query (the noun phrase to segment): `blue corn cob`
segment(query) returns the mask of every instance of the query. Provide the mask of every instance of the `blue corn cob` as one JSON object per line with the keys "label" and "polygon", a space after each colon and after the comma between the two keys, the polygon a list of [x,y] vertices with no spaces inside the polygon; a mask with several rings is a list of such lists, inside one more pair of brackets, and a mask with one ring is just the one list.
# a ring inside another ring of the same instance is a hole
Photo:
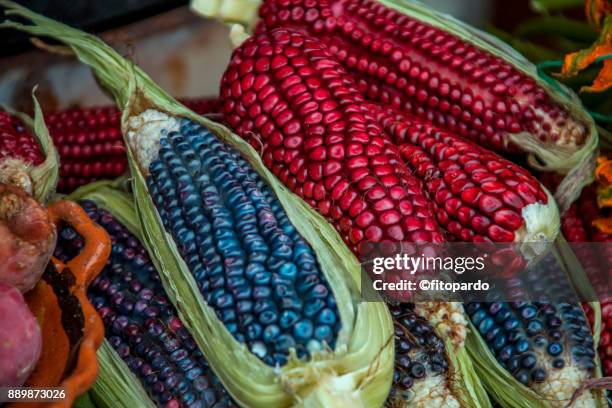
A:
{"label": "blue corn cob", "polygon": [[[224,408],[237,406],[214,374],[191,336],[178,317],[176,311],[168,299],[161,284],[159,276],[140,242],[106,210],[100,209],[91,201],[84,201],[82,205],[89,217],[107,230],[112,239],[112,253],[106,266],[90,287],[88,295],[104,322],[107,340],[133,373],[141,382],[150,397],[157,405],[169,408],[182,407],[207,407]],[[66,227],[61,230],[55,256],[62,260],[72,259],[83,248],[83,240],[73,228]]]}
{"label": "blue corn cob", "polygon": [[237,341],[247,345],[250,351],[268,365],[285,365],[291,349],[296,351],[298,358],[304,358],[312,351],[321,349],[326,345],[332,349],[341,324],[334,296],[318,265],[314,252],[290,222],[279,201],[264,181],[238,153],[219,141],[210,131],[193,121],[182,119],[179,131],[162,132],[159,153],[149,166],[148,188],[166,229],[174,238],[183,259],[189,267],[204,298]]}
{"label": "blue corn cob", "polygon": [[[548,400],[565,405],[575,389],[593,374],[596,364],[593,338],[587,320],[579,303],[568,303],[528,302],[513,302],[469,303],[465,308],[472,322],[500,364],[521,383],[533,389]],[[590,393],[585,393],[584,399],[590,398]],[[586,401],[581,406],[589,406]]]}

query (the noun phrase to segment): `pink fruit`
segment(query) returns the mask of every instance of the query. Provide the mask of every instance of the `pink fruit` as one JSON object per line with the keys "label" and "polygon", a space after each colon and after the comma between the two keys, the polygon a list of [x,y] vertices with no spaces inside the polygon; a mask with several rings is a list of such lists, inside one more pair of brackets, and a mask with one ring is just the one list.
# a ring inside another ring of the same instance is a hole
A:
{"label": "pink fruit", "polygon": [[6,284],[0,283],[0,387],[18,387],[23,385],[36,365],[41,353],[42,339],[40,328],[35,318],[29,309],[21,293],[15,288]]}
{"label": "pink fruit", "polygon": [[40,278],[55,246],[56,238],[56,230],[45,208],[25,192],[16,187],[0,183],[0,260],[0,283],[8,284],[15,287],[23,293],[33,288]]}

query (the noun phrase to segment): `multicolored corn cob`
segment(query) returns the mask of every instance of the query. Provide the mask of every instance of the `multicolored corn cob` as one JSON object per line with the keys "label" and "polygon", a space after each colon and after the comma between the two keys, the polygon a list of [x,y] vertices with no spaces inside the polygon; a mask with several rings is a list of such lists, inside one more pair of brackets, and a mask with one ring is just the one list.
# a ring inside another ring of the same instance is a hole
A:
{"label": "multicolored corn cob", "polygon": [[[577,255],[587,274],[591,279],[591,283],[598,293],[603,295],[601,300],[602,320],[601,335],[599,345],[599,354],[602,361],[602,368],[605,376],[612,376],[612,299],[610,299],[610,285],[609,276],[605,276],[605,268],[612,264],[612,246],[598,246],[598,249],[580,246],[577,250]],[[597,207],[596,192],[592,185],[584,188],[578,201],[572,205],[562,219],[562,230],[568,242],[579,243],[593,242],[598,243],[612,243],[612,235],[603,233],[593,226],[592,222],[601,215],[601,210]],[[584,304],[585,310],[590,319],[591,324],[593,324],[593,314],[588,305]]]}
{"label": "multicolored corn cob", "polygon": [[255,33],[280,27],[295,29],[313,36],[326,45],[330,51],[356,79],[360,91],[370,99],[425,119],[439,127],[498,151],[516,151],[521,146],[511,145],[508,135],[525,132],[544,142],[552,142],[560,146],[579,146],[584,142],[588,133],[586,125],[573,117],[569,110],[551,98],[537,82],[512,64],[493,53],[432,24],[404,14],[373,0],[298,0],[264,0],[259,10],[260,22]]}
{"label": "multicolored corn cob", "polygon": [[[101,225],[110,235],[113,243],[111,256],[104,270],[93,282],[88,293],[90,300],[104,321],[106,332],[106,339],[145,389],[150,398],[156,405],[168,408],[187,407],[237,407],[212,371],[190,334],[184,326],[162,287],[159,276],[147,254],[137,238],[109,212],[99,208],[91,200],[80,203],[91,219]],[[66,261],[78,254],[83,246],[83,240],[73,228],[66,227],[61,230],[55,256]]]}
{"label": "multicolored corn cob", "polygon": [[[579,303],[563,303],[555,304],[539,302],[521,302],[497,303],[471,303],[465,306],[472,322],[500,364],[521,383],[533,389],[553,406],[562,407],[566,405],[576,389],[587,379],[591,377],[596,366],[595,359],[594,343],[590,328]],[[595,405],[592,394],[586,393],[579,398],[576,406],[586,407]]]}
{"label": "multicolored corn cob", "polygon": [[434,329],[425,318],[421,317],[415,310],[414,304],[404,303],[389,306],[394,319],[395,331],[396,369],[394,374],[393,387],[387,401],[387,407],[404,407],[407,403],[411,406],[422,407],[440,407],[449,408],[462,406],[451,390],[452,378],[452,371],[449,366],[444,341],[435,333]]}
{"label": "multicolored corn cob", "polygon": [[[127,158],[120,127],[121,113],[115,106],[82,109],[76,108],[65,110],[60,112],[47,114],[45,120],[61,158],[60,178],[57,191],[68,194],[78,187],[102,179],[113,179],[123,174],[127,168]],[[216,98],[204,98],[200,99],[187,99],[182,102],[195,112],[203,115],[220,112],[220,101]]]}
{"label": "multicolored corn cob", "polygon": [[333,294],[318,266],[316,258],[312,250],[291,224],[279,202],[264,182],[240,155],[223,144],[209,131],[193,122],[185,120],[170,125],[161,140],[158,157],[149,164],[148,186],[166,228],[180,245],[179,249],[198,283],[206,301],[215,309],[219,318],[239,342],[247,344],[251,352],[270,365],[285,365],[290,351],[294,347],[299,358],[307,357],[309,350],[321,350],[325,344],[333,349],[340,322]]}

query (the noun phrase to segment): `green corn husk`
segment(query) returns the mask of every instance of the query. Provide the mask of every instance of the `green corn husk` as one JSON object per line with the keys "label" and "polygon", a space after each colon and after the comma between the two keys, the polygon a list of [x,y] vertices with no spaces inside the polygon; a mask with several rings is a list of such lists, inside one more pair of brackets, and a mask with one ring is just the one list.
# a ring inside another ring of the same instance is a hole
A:
{"label": "green corn husk", "polygon": [[44,116],[35,95],[36,87],[32,90],[32,96],[34,104],[34,119],[23,113],[17,112],[10,108],[5,106],[1,106],[3,110],[17,117],[30,129],[33,136],[38,142],[45,159],[40,165],[33,167],[29,170],[29,177],[32,182],[32,190],[34,198],[41,203],[46,203],[54,193],[59,179],[59,157],[44,121]]}
{"label": "green corn husk", "polygon": [[12,2],[2,1],[9,15],[19,16],[31,21],[35,25],[24,25],[14,22],[5,22],[1,26],[19,29],[37,35],[52,37],[69,45],[80,60],[92,67],[102,86],[112,94],[123,112],[122,121],[125,134],[127,119],[151,107],[177,117],[184,117],[205,125],[221,139],[240,152],[275,192],[293,224],[313,248],[337,301],[343,327],[338,335],[336,349],[312,355],[308,363],[292,358],[284,367],[275,369],[266,365],[235,340],[204,301],[195,282],[170,235],[165,232],[161,220],[147,191],[144,178],[135,160],[132,148],[128,149],[138,216],[143,230],[143,243],[150,254],[154,254],[154,263],[161,275],[164,286],[180,317],[191,332],[210,365],[235,401],[244,406],[255,407],[283,407],[292,406],[315,407],[378,407],[383,405],[390,387],[393,371],[393,327],[390,315],[384,302],[360,302],[360,265],[333,228],[304,202],[285,188],[265,167],[251,146],[222,126],[199,116],[178,103],[162,90],[144,73],[95,37],[38,15]]}
{"label": "green corn husk", "polygon": [[[563,213],[575,199],[577,199],[583,187],[592,181],[592,173],[594,169],[598,138],[597,130],[591,117],[582,107],[580,100],[570,89],[557,82],[549,82],[539,76],[535,66],[515,50],[497,38],[458,20],[447,14],[438,12],[415,0],[377,0],[382,4],[404,14],[455,35],[464,40],[501,58],[536,81],[552,99],[569,109],[573,115],[588,127],[590,133],[582,146],[572,147],[560,146],[550,142],[544,142],[523,132],[509,135],[509,140],[528,153],[528,164],[541,171],[552,171],[567,175],[557,190],[555,197]],[[204,16],[218,18],[225,22],[241,24],[245,29],[232,29],[232,39],[239,42],[247,35],[243,32],[252,30],[257,21],[257,12],[262,0],[191,0],[190,6],[193,11]]]}

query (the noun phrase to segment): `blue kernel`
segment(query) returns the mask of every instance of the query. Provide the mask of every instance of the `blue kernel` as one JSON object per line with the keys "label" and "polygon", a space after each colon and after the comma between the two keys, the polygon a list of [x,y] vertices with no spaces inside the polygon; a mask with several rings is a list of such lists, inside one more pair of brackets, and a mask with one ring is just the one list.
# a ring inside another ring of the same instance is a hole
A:
{"label": "blue kernel", "polygon": [[313,325],[310,321],[306,320],[302,320],[297,322],[293,328],[293,333],[297,340],[302,341],[308,340],[312,338],[314,329]]}
{"label": "blue kernel", "polygon": [[499,350],[505,346],[507,342],[507,337],[503,334],[499,334],[501,335],[496,336],[493,341],[492,346],[495,351]]}
{"label": "blue kernel", "polygon": [[273,255],[267,260],[266,265],[270,270],[274,271],[278,271],[280,268],[282,266],[288,261],[277,256],[276,252],[273,249]]}
{"label": "blue kernel", "polygon": [[246,330],[246,336],[248,340],[254,340],[259,339],[262,335],[262,331],[263,333],[262,327],[258,324],[254,323],[254,324],[249,325]]}
{"label": "blue kernel", "polygon": [[518,381],[524,385],[528,386],[529,384],[529,378],[530,380],[529,371],[527,370],[520,370],[515,377]]}
{"label": "blue kernel", "polygon": [[565,361],[561,358],[556,358],[558,359],[553,360],[552,365],[554,368],[558,369],[562,369],[565,365]]}
{"label": "blue kernel", "polygon": [[322,326],[317,326],[314,332],[314,338],[320,341],[326,341],[329,345],[333,336],[332,328],[326,325],[320,325]]}
{"label": "blue kernel", "polygon": [[522,332],[518,330],[514,329],[516,330],[512,330],[507,334],[508,336],[508,340],[511,342],[516,342],[524,338],[524,336]]}
{"label": "blue kernel", "polygon": [[284,309],[298,311],[302,309],[303,305],[303,301],[298,297],[285,297],[280,300],[280,305],[278,306]]}
{"label": "blue kernel", "polygon": [[187,371],[195,366],[196,362],[193,358],[189,357],[187,357],[182,360],[177,364],[180,369],[184,371]]}
{"label": "blue kernel", "polygon": [[267,343],[272,341],[278,337],[281,333],[281,331],[280,327],[274,324],[267,325],[263,332],[263,340]]}
{"label": "blue kernel", "polygon": [[309,318],[313,318],[316,315],[325,307],[325,303],[320,299],[313,299],[313,300],[307,303],[304,308],[304,315]]}
{"label": "blue kernel", "polygon": [[548,341],[545,336],[539,335],[534,338],[534,345],[539,348],[539,347],[543,347],[547,345],[548,343]]}
{"label": "blue kernel", "polygon": [[515,344],[515,348],[518,354],[523,353],[529,350],[529,342],[526,340],[520,340]]}
{"label": "blue kernel", "polygon": [[267,310],[263,312],[258,316],[260,322],[264,325],[269,325],[267,324],[275,323],[278,319],[278,314],[276,311],[272,310]]}
{"label": "blue kernel", "polygon": [[521,365],[526,368],[533,368],[536,364],[537,360],[534,354],[528,354],[523,357],[521,361]]}
{"label": "blue kernel", "polygon": [[536,334],[541,332],[544,328],[544,326],[541,321],[537,320],[532,320],[528,323],[527,328],[527,333],[529,336],[533,336]]}
{"label": "blue kernel", "polygon": [[471,302],[473,303],[468,303],[465,307],[466,312],[470,315],[474,314],[476,311],[482,307],[482,304],[477,302]]}
{"label": "blue kernel", "polygon": [[518,328],[520,325],[520,321],[515,318],[514,317],[509,319],[504,322],[504,328],[507,330],[512,330]]}
{"label": "blue kernel", "polygon": [[320,313],[317,320],[318,323],[333,326],[336,322],[337,318],[336,314],[332,309],[326,308],[320,312]]}
{"label": "blue kernel", "polygon": [[295,264],[291,263],[287,263],[283,265],[282,265],[279,271],[279,274],[283,277],[290,280],[292,282],[294,282],[297,275],[297,268]]}
{"label": "blue kernel", "polygon": [[485,338],[488,341],[490,341],[499,335],[502,331],[502,329],[498,326],[494,326],[493,328],[486,333]]}
{"label": "blue kernel", "polygon": [[505,361],[509,359],[512,355],[514,351],[514,350],[513,346],[509,345],[501,349],[499,353],[499,358],[503,361]]}
{"label": "blue kernel", "polygon": [[563,346],[559,343],[550,343],[547,348],[547,350],[548,354],[555,357],[561,354],[563,350]]}
{"label": "blue kernel", "polygon": [[228,323],[224,323],[225,328],[232,334],[237,334],[238,330],[238,326],[236,323],[230,322]]}
{"label": "blue kernel", "polygon": [[473,314],[472,317],[472,323],[475,325],[479,325],[482,320],[487,316],[487,312],[484,310],[479,310]]}
{"label": "blue kernel", "polygon": [[504,307],[496,314],[495,319],[497,323],[502,323],[506,321],[512,314],[511,311]]}
{"label": "blue kernel", "polygon": [[489,312],[494,315],[498,313],[504,306],[504,304],[499,302],[494,302],[496,303],[491,303],[489,306]]}
{"label": "blue kernel", "polygon": [[175,362],[178,362],[186,357],[187,357],[188,354],[186,350],[182,349],[178,349],[170,354],[171,360]]}
{"label": "blue kernel", "polygon": [[252,292],[252,290],[250,286],[244,285],[245,286],[238,287],[232,290],[234,297],[238,300],[247,299],[251,298]]}
{"label": "blue kernel", "polygon": [[512,373],[518,369],[520,365],[520,359],[517,357],[512,357],[507,361],[506,366],[507,370]]}
{"label": "blue kernel", "polygon": [[280,325],[283,329],[287,329],[293,326],[299,319],[299,315],[295,312],[291,310],[285,310],[281,315],[279,323]]}
{"label": "blue kernel", "polygon": [[291,348],[295,347],[296,344],[294,338],[291,336],[286,334],[282,334],[276,338],[275,343],[276,347],[278,350],[287,351]]}
{"label": "blue kernel", "polygon": [[482,320],[480,324],[479,323],[478,328],[481,334],[485,334],[493,327],[494,323],[493,319],[490,317],[486,317],[486,318]]}
{"label": "blue kernel", "polygon": [[253,299],[257,300],[269,298],[272,294],[272,289],[269,288],[271,287],[265,286],[255,286],[253,289]]}
{"label": "blue kernel", "polygon": [[274,302],[270,299],[264,299],[260,300],[257,300],[254,305],[253,311],[257,314],[264,312],[262,311],[272,310],[276,310],[276,306]]}
{"label": "blue kernel", "polygon": [[253,309],[253,302],[246,300],[242,300],[236,303],[236,311],[239,313],[249,313],[254,310]]}
{"label": "blue kernel", "polygon": [[213,299],[217,299],[223,296],[219,293],[217,293],[219,290],[225,287],[225,276],[221,275],[216,275],[218,276],[211,276],[209,280],[211,289],[215,290],[212,295]]}
{"label": "blue kernel", "polygon": [[533,381],[538,382],[542,382],[546,379],[547,375],[545,370],[542,368],[538,368],[534,370],[533,370],[531,374],[531,377]]}
{"label": "blue kernel", "polygon": [[274,291],[275,295],[277,298],[290,297],[297,297],[297,295],[292,287],[288,285],[283,284],[279,284],[274,287]]}
{"label": "blue kernel", "polygon": [[316,284],[308,293],[309,297],[312,298],[324,298],[328,296],[329,295],[329,291],[327,287],[325,285],[321,284]]}
{"label": "blue kernel", "polygon": [[531,319],[536,316],[537,312],[536,308],[532,306],[526,306],[528,307],[524,307],[521,311],[521,316],[525,319]]}
{"label": "blue kernel", "polygon": [[255,318],[252,314],[243,314],[239,316],[238,321],[241,326],[247,326],[254,322]]}

